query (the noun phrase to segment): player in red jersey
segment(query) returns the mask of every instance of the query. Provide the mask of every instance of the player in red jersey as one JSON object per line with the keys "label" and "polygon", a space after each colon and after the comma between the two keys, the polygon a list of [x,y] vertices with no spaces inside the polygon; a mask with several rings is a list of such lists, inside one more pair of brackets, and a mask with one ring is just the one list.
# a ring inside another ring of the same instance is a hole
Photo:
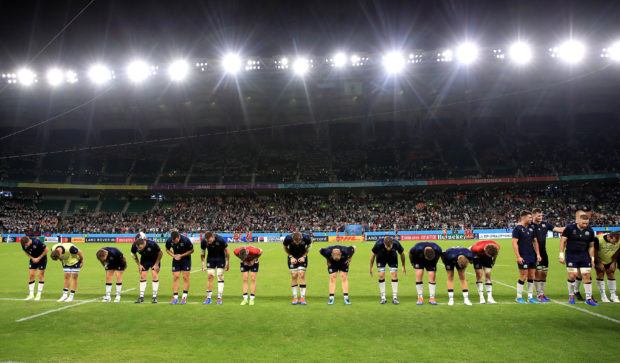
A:
{"label": "player in red jersey", "polygon": [[479,241],[469,248],[474,254],[473,263],[476,275],[476,282],[481,304],[485,303],[482,278],[484,272],[485,281],[484,286],[486,287],[487,297],[487,302],[494,305],[496,302],[492,296],[492,289],[491,270],[495,263],[500,247],[495,241],[488,240],[484,241]]}
{"label": "player in red jersey", "polygon": [[256,277],[259,267],[259,258],[262,254],[264,250],[251,246],[241,246],[234,250],[234,254],[241,260],[240,267],[243,280],[243,300],[240,305],[248,305],[248,277],[249,275],[251,280],[249,305],[254,305],[256,285]]}

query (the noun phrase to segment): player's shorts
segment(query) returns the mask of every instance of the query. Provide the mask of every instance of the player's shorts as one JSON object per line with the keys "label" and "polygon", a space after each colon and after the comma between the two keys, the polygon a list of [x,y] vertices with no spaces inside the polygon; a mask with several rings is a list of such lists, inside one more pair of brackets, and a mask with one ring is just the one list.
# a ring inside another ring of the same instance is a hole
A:
{"label": "player's shorts", "polygon": [[398,266],[398,259],[396,255],[391,255],[385,257],[377,258],[376,263],[378,268],[383,268],[387,265],[391,268],[397,268]]}
{"label": "player's shorts", "polygon": [[242,273],[247,272],[254,272],[254,273],[258,272],[259,268],[259,262],[255,262],[254,265],[250,266],[244,265],[242,261],[240,264],[240,270]]}
{"label": "player's shorts", "polygon": [[538,266],[549,267],[549,262],[548,255],[546,250],[542,250],[541,252],[540,250],[541,260],[542,261],[538,262]]}
{"label": "player's shorts", "polygon": [[[291,258],[289,257],[287,257],[287,263],[290,270],[296,270],[300,268],[306,269],[308,265],[308,256],[304,256],[304,261],[305,262],[301,263],[298,261],[294,264],[291,263]],[[297,258],[296,258],[297,260],[299,259]]]}
{"label": "player's shorts", "polygon": [[47,256],[45,256],[37,263],[33,263],[32,260],[29,260],[29,269],[32,270],[36,270],[34,269],[40,270],[44,270],[46,269],[47,261]]}
{"label": "player's shorts", "polygon": [[493,261],[491,257],[487,256],[480,256],[482,257],[475,256],[473,259],[473,265],[475,270],[479,270],[485,268],[492,268],[493,266]]}
{"label": "player's shorts", "polygon": [[444,263],[444,264],[446,271],[454,271],[455,269],[458,270],[465,270],[460,268],[459,268],[457,263],[456,262],[456,261],[453,263],[448,262],[447,264],[445,260]]}
{"label": "player's shorts", "polygon": [[78,274],[80,271],[80,262],[77,263],[69,266],[67,265],[63,265],[63,272],[65,273]]}
{"label": "player's shorts", "polygon": [[428,271],[436,271],[437,260],[431,261],[428,260],[424,258],[420,259],[418,259],[414,258],[412,264],[413,268],[416,269],[425,269]]}
{"label": "player's shorts", "polygon": [[[151,261],[147,260],[145,261],[140,261],[140,265],[141,264],[143,268],[141,272],[147,271],[155,266],[155,262],[157,261]],[[160,268],[161,267],[161,263],[158,263],[158,267]]]}
{"label": "player's shorts", "polygon": [[121,260],[117,263],[110,263],[105,266],[105,270],[108,271],[108,270],[119,271],[124,271],[126,268],[127,266],[128,265]]}
{"label": "player's shorts", "polygon": [[537,265],[536,256],[521,256],[523,259],[523,264],[521,264],[517,263],[520,270],[535,269],[536,269]]}
{"label": "player's shorts", "polygon": [[[604,269],[605,270],[609,270],[613,262],[612,263],[604,264],[603,263]],[[595,265],[596,270],[598,270],[598,264]]]}
{"label": "player's shorts", "polygon": [[206,266],[208,269],[219,268],[224,268],[226,264],[226,262],[225,258],[213,258],[209,259],[207,256],[206,262]]}
{"label": "player's shorts", "polygon": [[567,254],[566,257],[565,261],[567,268],[590,268],[592,267],[591,258],[589,254],[585,253],[586,254],[572,255]]}
{"label": "player's shorts", "polygon": [[335,273],[339,271],[343,272],[348,273],[349,269],[349,265],[343,262],[342,263],[334,264],[333,264],[330,266],[328,266],[328,273],[331,274]]}
{"label": "player's shorts", "polygon": [[183,258],[180,260],[173,260],[172,265],[172,272],[187,271],[191,271],[191,258]]}

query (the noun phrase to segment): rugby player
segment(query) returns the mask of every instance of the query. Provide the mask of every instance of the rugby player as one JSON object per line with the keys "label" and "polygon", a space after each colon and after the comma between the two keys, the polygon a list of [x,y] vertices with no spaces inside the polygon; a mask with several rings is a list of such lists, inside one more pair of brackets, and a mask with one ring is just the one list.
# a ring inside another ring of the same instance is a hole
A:
{"label": "rugby player", "polygon": [[448,305],[454,305],[454,298],[453,294],[454,284],[454,269],[456,268],[459,277],[465,305],[471,306],[472,304],[468,296],[468,287],[465,275],[465,270],[469,263],[473,262],[473,252],[466,248],[457,246],[449,248],[442,254],[442,258],[447,274],[447,285],[449,300]]}
{"label": "rugby player", "polygon": [[[306,282],[305,275],[308,264],[308,254],[312,244],[310,236],[298,232],[296,232],[286,236],[283,242],[283,248],[287,256],[287,264],[292,277],[291,285],[293,297],[292,305],[297,305],[298,303],[302,305],[308,305],[305,298],[306,290]],[[300,298],[298,299],[298,284],[299,288]]]}
{"label": "rugby player", "polygon": [[217,275],[218,283],[218,292],[217,305],[222,305],[222,300],[224,288],[224,271],[229,271],[229,251],[227,242],[224,238],[211,232],[206,232],[201,241],[201,259],[202,271],[205,271],[205,255],[206,253],[207,288],[206,287],[207,296],[203,304],[210,304],[212,301],[212,296],[213,282],[215,275]]}
{"label": "rugby player", "polygon": [[[79,273],[84,264],[84,253],[71,243],[65,243],[61,242],[54,245],[50,256],[53,261],[59,260],[62,263],[64,275],[63,290],[63,295],[56,301],[61,302],[69,302],[73,301],[77,286]],[[71,284],[71,290],[68,289]]]}
{"label": "rugby player", "polygon": [[170,304],[179,304],[178,293],[180,276],[182,271],[183,277],[183,293],[180,304],[186,304],[186,301],[190,284],[191,259],[191,255],[194,251],[193,244],[189,238],[181,235],[178,231],[173,231],[168,239],[166,243],[166,251],[173,259],[172,263],[173,281],[173,297]]}
{"label": "rugby player", "polygon": [[[243,294],[243,299],[240,305],[249,305],[251,306],[255,304],[256,278],[259,268],[259,259],[263,252],[263,250],[252,246],[242,246],[235,249],[234,253],[241,261],[240,266],[240,270],[242,274],[243,284],[242,288]],[[251,280],[250,291],[250,299],[248,303],[248,276]]]}
{"label": "rugby player", "polygon": [[380,304],[386,304],[386,297],[385,275],[386,265],[389,266],[391,278],[391,282],[393,297],[392,302],[396,305],[400,304],[397,298],[398,292],[398,254],[401,258],[403,274],[406,275],[404,249],[398,240],[388,236],[384,238],[380,238],[373,247],[371,252],[370,267],[370,275],[373,276],[374,262],[376,256],[376,261],[378,272],[380,295]]}
{"label": "rugby player", "polygon": [[[139,292],[139,297],[134,303],[143,303],[145,290],[146,290],[148,269],[151,269],[152,283],[152,289],[153,293],[152,298],[152,303],[157,303],[157,297],[159,284],[158,275],[161,266],[160,262],[163,256],[163,252],[159,246],[155,241],[148,240],[144,234],[140,233],[137,237],[131,248],[131,253],[132,257],[138,266],[140,275]],[[137,254],[141,254],[138,260]]]}
{"label": "rugby player", "polygon": [[96,256],[97,258],[104,267],[106,272],[106,285],[105,296],[101,302],[110,302],[111,300],[112,279],[115,274],[116,278],[116,296],[114,302],[120,302],[122,289],[122,276],[127,266],[127,262],[126,259],[121,251],[114,247],[103,247],[97,251]]}
{"label": "rugby player", "polygon": [[432,305],[438,305],[435,299],[436,283],[436,266],[438,261],[442,254],[442,250],[440,246],[432,242],[419,242],[410,249],[409,254],[410,261],[415,271],[416,277],[416,287],[418,299],[417,305],[423,305],[423,280],[424,270],[426,269],[429,281],[428,285],[429,289],[429,303]]}
{"label": "rugby player", "polygon": [[341,280],[344,299],[344,303],[347,305],[351,305],[348,292],[348,274],[350,261],[356,250],[356,246],[347,247],[339,245],[334,245],[319,250],[319,252],[326,260],[330,278],[329,285],[329,296],[328,305],[334,305],[334,298],[336,281],[339,273]]}
{"label": "rugby player", "polygon": [[556,227],[549,223],[543,220],[543,214],[541,209],[536,208],[532,211],[533,221],[531,226],[534,230],[537,240],[541,257],[541,261],[537,264],[534,282],[538,300],[542,302],[548,302],[551,300],[545,296],[546,279],[548,272],[549,262],[546,247],[547,231],[562,233],[565,227]]}
{"label": "rugby player", "polygon": [[[541,261],[541,258],[538,244],[534,229],[531,225],[532,219],[532,213],[524,209],[520,214],[520,224],[515,227],[512,233],[512,243],[514,252],[516,256],[519,272],[519,279],[517,285],[517,295],[515,300],[519,303],[530,303],[539,304],[538,300],[534,298],[534,281],[537,263]],[[523,290],[526,278],[528,283],[527,289],[528,293],[528,299],[527,301],[522,298]]]}
{"label": "rugby player", "polygon": [[[595,267],[597,278],[597,283],[601,296],[601,301],[619,303],[620,301],[616,294],[616,287],[615,272],[618,254],[620,247],[619,241],[620,237],[620,231],[615,231],[610,233],[598,236],[598,238],[594,240],[595,254]],[[610,292],[610,298],[608,299],[606,295],[605,281],[604,280],[606,274],[607,276],[607,282]]]}
{"label": "rugby player", "polygon": [[[30,300],[34,299],[36,301],[40,300],[44,285],[44,279],[47,262],[47,258],[48,248],[44,243],[37,239],[31,239],[24,235],[20,240],[21,246],[24,252],[29,257],[29,295],[23,300]],[[38,291],[36,296],[34,295],[35,281],[35,276],[37,273],[38,269]]]}

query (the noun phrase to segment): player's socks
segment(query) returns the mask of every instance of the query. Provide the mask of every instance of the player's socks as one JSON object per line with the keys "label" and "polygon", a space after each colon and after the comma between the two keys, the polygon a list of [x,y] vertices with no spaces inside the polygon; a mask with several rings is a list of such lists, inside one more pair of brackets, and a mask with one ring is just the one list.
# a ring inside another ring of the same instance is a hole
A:
{"label": "player's socks", "polygon": [[184,290],[182,294],[182,300],[187,299],[188,291]]}
{"label": "player's socks", "polygon": [[569,293],[569,296],[574,296],[575,294],[575,281],[567,280],[568,289]]}
{"label": "player's socks", "polygon": [[583,278],[576,278],[575,283],[575,293],[578,293],[580,290],[581,285],[583,280],[581,279]]}
{"label": "player's socks", "polygon": [[334,294],[330,294],[329,297],[329,299],[328,304],[331,305],[334,303]]}
{"label": "player's socks", "polygon": [[300,290],[301,298],[304,299],[305,299],[306,293],[306,284],[300,284]]}
{"label": "player's socks", "polygon": [[59,302],[65,301],[67,299],[68,295],[68,289],[64,288],[63,289],[63,294],[60,299],[56,300]]}
{"label": "player's socks", "polygon": [[586,295],[586,300],[588,300],[592,299],[592,283],[590,282],[584,282],[584,288]]}
{"label": "player's socks", "polygon": [[156,298],[158,293],[159,281],[160,280],[154,280],[156,281],[152,281],[153,297],[154,298]]}
{"label": "player's socks", "polygon": [[396,280],[392,280],[392,284],[393,299],[397,299],[398,291],[398,279],[394,279]]}
{"label": "player's socks", "polygon": [[469,299],[468,294],[468,289],[464,290],[462,290],[462,292],[464,299]]}
{"label": "player's socks", "polygon": [[452,300],[454,296],[454,294],[453,289],[448,289],[448,293],[449,299],[451,299]]}
{"label": "player's socks", "polygon": [[616,280],[614,279],[610,279],[608,277],[607,283],[609,288],[610,294],[610,296],[616,296]]}
{"label": "player's socks", "polygon": [[298,286],[297,284],[292,286],[292,294],[294,299],[296,299],[298,296]]}
{"label": "player's socks", "polygon": [[540,280],[534,280],[534,289],[537,297],[541,295],[542,293],[541,294],[540,284]]}
{"label": "player's socks", "polygon": [[29,290],[29,297],[30,295],[34,296],[34,292],[35,282],[33,279],[33,281],[29,281],[29,286],[28,284]]}
{"label": "player's socks", "polygon": [[252,294],[251,293],[249,303],[250,305],[254,305],[255,297],[255,296],[256,295]]}
{"label": "player's socks", "polygon": [[604,300],[607,300],[606,293],[606,286],[604,280],[605,279],[599,279],[597,278],[596,282],[603,302],[607,302]]}
{"label": "player's socks", "polygon": [[248,294],[246,293],[244,294],[243,295],[243,300],[248,300]]}
{"label": "player's socks", "polygon": [[477,291],[478,289],[479,297],[482,299],[480,300],[484,299],[484,290],[483,286],[484,286],[482,281],[476,281]]}
{"label": "player's socks", "polygon": [[105,290],[105,296],[106,298],[110,298],[112,286],[112,283],[106,283]]}
{"label": "player's socks", "polygon": [[146,280],[140,280],[139,285],[139,295],[140,297],[144,297],[144,295],[147,283]]}
{"label": "player's socks", "polygon": [[208,290],[206,291],[207,295],[207,299],[211,299],[212,297],[212,291]]}
{"label": "player's socks", "polygon": [[[423,296],[423,282],[416,282],[416,289],[418,298],[422,298]],[[430,289],[430,283],[429,285],[429,291]]]}
{"label": "player's socks", "polygon": [[543,295],[544,297],[545,293],[546,283],[546,279],[542,280],[540,280],[541,291],[541,295]]}
{"label": "player's socks", "polygon": [[534,288],[534,281],[530,279],[527,280],[528,300],[533,298]]}
{"label": "player's socks", "polygon": [[116,296],[119,297],[121,296],[122,288],[122,283],[116,283]]}
{"label": "player's socks", "polygon": [[39,292],[36,294],[40,296],[44,288],[44,281],[39,281],[38,286],[38,291]]}
{"label": "player's socks", "polygon": [[436,287],[436,283],[430,283],[429,281],[429,295],[430,299],[434,299],[435,297]]}
{"label": "player's socks", "polygon": [[492,283],[490,282],[486,282],[485,285],[486,290],[488,299],[492,299]]}
{"label": "player's socks", "polygon": [[381,298],[382,300],[385,299],[385,280],[379,280],[379,286]]}
{"label": "player's socks", "polygon": [[218,299],[221,299],[223,295],[224,287],[224,280],[218,280]]}
{"label": "player's socks", "polygon": [[344,293],[344,301],[345,305],[350,305],[351,303],[349,299],[349,297],[348,293]]}
{"label": "player's socks", "polygon": [[73,301],[75,293],[75,291],[74,290],[70,290],[70,292],[68,298],[64,301],[67,302]]}
{"label": "player's socks", "polygon": [[522,295],[525,281],[518,280],[517,287],[517,299],[522,298]]}

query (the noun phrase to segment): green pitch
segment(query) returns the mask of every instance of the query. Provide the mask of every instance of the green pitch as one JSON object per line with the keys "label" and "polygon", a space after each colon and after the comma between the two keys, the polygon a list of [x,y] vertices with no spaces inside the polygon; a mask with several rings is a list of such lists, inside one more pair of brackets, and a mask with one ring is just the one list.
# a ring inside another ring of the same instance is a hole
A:
{"label": "green pitch", "polygon": [[[459,361],[615,361],[620,330],[620,304],[603,304],[598,307],[590,307],[581,302],[571,307],[567,306],[566,270],[555,259],[559,240],[548,241],[552,263],[547,284],[547,296],[560,303],[518,305],[514,303],[517,268],[509,239],[500,241],[501,251],[493,272],[495,305],[479,305],[472,266],[467,267],[470,297],[475,306],[463,306],[458,281],[455,285],[455,306],[447,306],[446,275],[441,265],[437,267],[437,306],[416,306],[415,278],[412,267],[407,264],[407,277],[399,270],[399,305],[380,305],[377,278],[369,275],[370,242],[359,242],[349,272],[351,306],[344,306],[339,280],[336,291],[336,304],[328,307],[328,276],[324,259],[317,252],[329,242],[313,243],[307,276],[307,306],[291,306],[290,277],[281,245],[273,243],[257,244],[265,251],[260,263],[255,306],[241,306],[241,278],[236,257],[231,256],[231,270],[225,274],[224,305],[201,305],[205,297],[206,274],[198,271],[191,274],[191,286],[187,306],[171,306],[171,258],[165,253],[160,274],[159,304],[150,304],[151,287],[150,275],[145,297],[148,303],[136,305],[139,279],[136,266],[129,258],[129,245],[117,245],[128,257],[129,267],[124,276],[124,292],[121,303],[86,302],[104,295],[104,269],[95,259],[95,251],[104,244],[79,244],[86,257],[75,301],[71,303],[56,303],[62,292],[62,272],[60,263],[49,259],[43,301],[19,301],[27,296],[27,260],[18,243],[0,244],[0,361],[257,361],[434,361],[438,360]],[[448,241],[439,243],[444,248],[459,244],[468,246],[470,242]],[[193,256],[193,271],[201,268],[198,249]],[[416,242],[402,242],[407,251]],[[15,321],[36,314],[43,315],[19,322]],[[425,275],[425,299],[429,299],[427,281]],[[598,288],[593,284],[594,297],[599,298]],[[388,277],[387,296],[392,296]],[[70,306],[60,312],[51,310]]]}

